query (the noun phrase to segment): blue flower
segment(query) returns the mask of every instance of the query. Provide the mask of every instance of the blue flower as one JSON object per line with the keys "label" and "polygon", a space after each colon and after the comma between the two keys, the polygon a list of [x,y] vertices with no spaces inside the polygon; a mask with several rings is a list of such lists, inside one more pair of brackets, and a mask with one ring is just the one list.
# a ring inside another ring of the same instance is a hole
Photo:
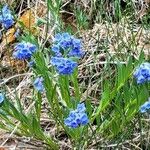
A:
{"label": "blue flower", "polygon": [[[150,100],[146,101],[142,106],[141,104],[140,111],[142,113],[143,113],[147,112],[150,108]],[[149,97],[149,99],[150,99],[150,98]]]}
{"label": "blue flower", "polygon": [[57,57],[61,57],[62,55],[60,51],[60,47],[57,43],[56,45],[53,45],[51,49],[55,54]]}
{"label": "blue flower", "polygon": [[4,96],[1,92],[0,95],[0,105],[4,100]]}
{"label": "blue flower", "polygon": [[0,23],[7,29],[13,25],[14,23],[14,18],[11,14],[11,12],[8,7],[7,5],[3,7],[1,11],[0,9]]}
{"label": "blue flower", "polygon": [[69,59],[60,57],[52,57],[51,60],[51,64],[55,66],[57,71],[58,71],[59,74],[64,75],[68,75],[72,74],[74,70],[77,66],[77,63]]}
{"label": "blue flower", "polygon": [[136,69],[134,73],[135,74],[133,74],[136,79],[138,84],[142,84],[142,83],[150,81],[150,63],[146,62],[144,63],[143,63],[137,68]]}
{"label": "blue flower", "polygon": [[70,111],[70,113],[68,117],[68,119],[67,117],[64,121],[65,125],[66,125],[72,128],[77,128],[78,127],[77,116],[77,112],[75,111]]}
{"label": "blue flower", "polygon": [[59,53],[60,51],[59,45],[57,44],[52,46],[52,51],[56,53]]}
{"label": "blue flower", "polygon": [[88,117],[86,113],[81,113],[79,118],[80,122],[81,125],[85,125],[89,123],[87,122],[89,122]]}
{"label": "blue flower", "polygon": [[81,57],[85,54],[84,53],[81,49],[82,49],[81,44],[81,40],[77,39],[73,37],[72,40],[72,45],[73,45],[71,50],[69,52],[69,56],[78,57],[80,58]]}
{"label": "blue flower", "polygon": [[53,43],[54,41],[54,43],[51,49],[52,49],[52,50],[55,54],[55,56],[59,56],[72,57],[77,57],[79,58],[83,56],[84,54],[84,52],[82,50],[81,40],[77,39],[73,36],[68,33],[60,33],[56,34]]}
{"label": "blue flower", "polygon": [[36,78],[33,84],[34,86],[37,91],[42,92],[44,91],[44,87],[43,82],[44,81],[42,77],[37,77],[39,78]]}
{"label": "blue flower", "polygon": [[69,55],[68,53],[69,57],[78,57],[79,58],[84,55],[84,52],[77,48],[73,48],[75,49],[70,50]]}
{"label": "blue flower", "polygon": [[64,121],[65,125],[72,128],[76,128],[82,125],[86,125],[90,122],[89,121],[87,114],[85,113],[86,109],[84,104],[78,104],[77,109],[70,111],[70,112],[68,116]]}
{"label": "blue flower", "polygon": [[32,55],[37,49],[36,45],[32,44],[28,42],[20,42],[22,43],[18,43],[15,47],[15,49],[13,53],[14,58],[22,60],[31,58]]}
{"label": "blue flower", "polygon": [[71,48],[72,44],[72,36],[68,33],[62,33],[62,37],[60,41],[58,41],[59,44],[62,49],[66,50],[70,48]]}

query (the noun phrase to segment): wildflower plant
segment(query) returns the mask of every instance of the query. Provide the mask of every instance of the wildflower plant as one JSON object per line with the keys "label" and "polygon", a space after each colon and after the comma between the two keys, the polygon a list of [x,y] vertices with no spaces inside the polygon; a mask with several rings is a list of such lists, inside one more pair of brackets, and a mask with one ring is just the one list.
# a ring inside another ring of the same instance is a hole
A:
{"label": "wildflower plant", "polygon": [[[1,117],[15,128],[16,124],[9,120],[8,116],[19,121],[17,133],[21,135],[30,136],[43,141],[45,143],[52,149],[59,149],[58,141],[51,136],[46,134],[43,130],[40,124],[43,96],[46,98],[49,106],[48,114],[55,122],[57,126],[62,128],[68,135],[71,138],[73,146],[78,148],[88,147],[88,144],[93,140],[97,141],[96,134],[106,135],[104,136],[113,137],[121,133],[130,121],[139,111],[140,105],[143,113],[147,109],[148,105],[141,106],[146,101],[149,96],[147,87],[145,84],[139,85],[135,84],[134,81],[135,74],[138,74],[137,78],[141,75],[147,79],[143,82],[148,82],[148,78],[149,72],[148,63],[143,64],[145,71],[140,69],[136,70],[133,67],[133,62],[131,56],[129,59],[127,65],[117,63],[116,69],[115,78],[111,79],[103,80],[102,96],[97,107],[91,105],[91,100],[86,100],[85,103],[81,102],[82,98],[82,91],[78,81],[78,62],[79,58],[82,59],[81,53],[83,54],[81,47],[81,41],[75,38],[68,33],[61,33],[56,36],[51,48],[51,55],[49,55],[49,62],[45,57],[45,53],[37,49],[37,46],[28,42],[21,42],[16,45],[13,55],[16,59],[25,60],[29,60],[34,62],[34,67],[30,67],[33,71],[34,75],[34,79],[32,84],[35,90],[33,98],[33,108],[27,114],[18,97],[16,97],[16,103],[11,102],[7,97],[2,104],[1,111]],[[58,50],[54,50],[54,45],[59,45]],[[105,120],[99,117],[101,115],[109,119]],[[92,126],[94,123],[96,119],[96,125],[94,130]],[[9,126],[4,129],[11,131]],[[4,128],[3,122],[0,126]],[[111,107],[110,103],[114,104]],[[62,36],[66,36],[63,39]],[[7,113],[7,116],[4,114]],[[75,52],[79,51],[79,53]]]}
{"label": "wildflower plant", "polygon": [[[46,46],[31,40],[32,36],[29,34],[26,41],[24,36],[18,40],[23,39],[23,40],[14,46],[13,57],[18,60],[27,61],[29,66],[32,71],[33,75],[31,86],[34,89],[31,89],[33,97],[27,102],[32,104],[27,109],[23,104],[17,93],[14,99],[10,97],[9,93],[0,93],[0,117],[2,120],[0,123],[0,127],[8,131],[15,131],[18,135],[36,138],[44,143],[49,149],[56,150],[60,149],[57,136],[46,133],[41,124],[42,108],[45,101],[49,108],[46,108],[47,116],[54,121],[57,128],[57,132],[61,131],[66,133],[72,144],[74,149],[90,149],[89,146],[94,141],[98,148],[100,144],[96,142],[99,135],[106,138],[122,137],[123,132],[128,132],[128,126],[133,118],[139,113],[139,109],[143,113],[150,109],[150,104],[147,100],[149,96],[150,78],[150,63],[145,61],[145,59],[141,54],[137,60],[133,60],[132,56],[129,55],[125,63],[118,62],[113,64],[113,72],[110,68],[109,58],[104,68],[104,73],[100,77],[101,82],[99,91],[101,92],[99,97],[94,101],[89,95],[85,96],[87,90],[83,90],[78,77],[78,67],[79,61],[83,58],[85,53],[82,44],[82,40],[66,32],[60,32],[55,35],[50,47],[46,48]],[[52,10],[58,14],[53,14],[55,23],[58,24],[60,20],[59,15],[60,0],[56,0],[55,3],[48,0],[47,2],[48,11]],[[11,17],[10,12],[7,7],[1,11],[5,11],[8,13],[3,20],[0,15],[0,22],[9,29],[8,22],[13,23],[13,17]],[[49,19],[46,24],[49,25]],[[145,62],[141,64],[140,62]]]}

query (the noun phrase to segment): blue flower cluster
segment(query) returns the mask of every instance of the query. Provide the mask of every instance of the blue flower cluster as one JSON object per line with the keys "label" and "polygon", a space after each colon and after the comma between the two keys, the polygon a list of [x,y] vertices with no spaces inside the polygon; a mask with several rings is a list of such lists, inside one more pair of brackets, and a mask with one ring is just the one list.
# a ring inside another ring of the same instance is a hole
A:
{"label": "blue flower cluster", "polygon": [[74,70],[77,66],[77,63],[67,58],[57,57],[52,57],[51,60],[51,64],[55,66],[57,71],[58,71],[59,74],[64,75],[68,75],[72,74]]}
{"label": "blue flower cluster", "polygon": [[[146,102],[140,107],[140,112],[143,113],[148,112],[146,111],[150,109],[150,100]],[[149,99],[150,99],[150,98],[149,97]]]}
{"label": "blue flower cluster", "polygon": [[32,55],[37,49],[36,45],[32,44],[28,42],[23,42],[25,41],[22,42],[17,44],[14,49],[15,49],[13,53],[13,56],[14,58],[22,60],[31,58]]}
{"label": "blue flower cluster", "polygon": [[44,91],[44,87],[43,83],[44,79],[41,77],[37,77],[39,78],[36,78],[33,84],[36,90],[40,92],[43,92]]}
{"label": "blue flower cluster", "polygon": [[82,50],[81,40],[77,39],[73,36],[68,33],[59,33],[57,34],[56,34],[54,39],[54,43],[52,47],[52,51],[54,52],[56,56],[74,57],[78,57],[79,58],[83,56],[84,54],[84,52]]}
{"label": "blue flower cluster", "polygon": [[4,100],[4,96],[1,92],[0,95],[0,105]]}
{"label": "blue flower cluster", "polygon": [[136,79],[138,84],[141,84],[145,82],[150,81],[150,63],[146,62],[144,63],[143,63],[135,70],[134,74],[133,74]]}
{"label": "blue flower cluster", "polygon": [[72,128],[76,128],[82,125],[86,125],[90,122],[89,121],[87,114],[85,113],[86,109],[84,103],[79,104],[77,105],[77,109],[70,111],[69,115],[64,121],[65,125]]}
{"label": "blue flower cluster", "polygon": [[56,34],[54,39],[54,43],[52,47],[52,51],[54,52],[55,56],[56,57],[52,57],[51,62],[51,64],[55,66],[58,73],[62,75],[69,75],[73,73],[74,69],[75,68],[77,67],[77,63],[73,61],[72,61],[70,57],[74,57],[79,58],[83,56],[84,52],[83,53],[82,48],[81,41],[68,33],[60,33]]}
{"label": "blue flower cluster", "polygon": [[7,29],[13,25],[14,23],[14,18],[11,14],[11,12],[8,7],[7,5],[3,7],[1,11],[0,9],[0,23]]}

